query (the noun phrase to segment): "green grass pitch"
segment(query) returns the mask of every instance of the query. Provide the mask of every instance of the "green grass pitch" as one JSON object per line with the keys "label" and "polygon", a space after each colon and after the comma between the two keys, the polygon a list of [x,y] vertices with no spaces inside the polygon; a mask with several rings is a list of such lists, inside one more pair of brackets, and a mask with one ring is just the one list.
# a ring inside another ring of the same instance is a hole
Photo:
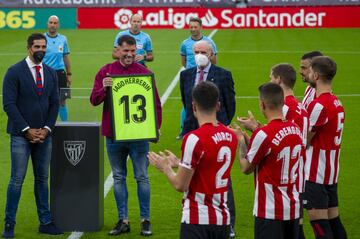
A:
{"label": "green grass pitch", "polygon": [[[360,56],[360,29],[310,29],[262,30],[219,30],[213,38],[218,48],[218,65],[231,70],[235,81],[237,100],[237,115],[245,115],[248,109],[252,110],[255,116],[263,120],[258,109],[257,88],[261,83],[268,81],[271,66],[281,62],[288,62],[299,68],[300,58],[305,51],[318,50],[332,57],[338,63],[338,72],[334,82],[334,92],[340,96],[345,108],[346,116],[341,155],[341,168],[339,180],[339,196],[341,217],[350,238],[360,238],[360,206],[360,180],[359,141],[360,129],[359,123],[360,113]],[[117,30],[65,30],[60,32],[67,36],[70,46],[74,88],[91,88],[96,73],[101,66],[111,61],[112,44]],[[151,220],[153,227],[153,238],[178,238],[180,221],[182,194],[175,192],[159,172],[150,166],[149,171],[151,187]],[[189,36],[188,30],[145,30],[152,36],[155,60],[147,65],[154,71],[159,92],[162,96],[180,68],[179,46],[182,40]],[[252,211],[254,192],[253,177],[241,175],[238,160],[231,171],[236,204],[236,231],[238,238],[253,238],[253,220]],[[38,223],[33,190],[33,178],[31,166],[24,183],[17,218],[15,234],[16,238],[54,238],[41,235],[37,232]],[[179,115],[181,107],[179,88],[178,84],[163,108],[163,123],[160,143],[151,145],[152,150],[170,149],[180,155],[180,142],[174,139],[179,132]],[[3,77],[8,67],[27,56],[26,37],[34,31],[14,31],[2,30],[0,36],[0,82],[2,86]],[[0,223],[3,218],[6,198],[6,189],[10,174],[9,136],[5,133],[7,116],[1,110],[0,120]],[[73,89],[73,96],[85,96],[81,98],[74,98],[67,102],[70,109],[69,120],[74,121],[101,121],[101,107],[91,107],[88,98],[90,90]],[[129,216],[132,231],[120,238],[140,238],[139,212],[136,191],[136,185],[132,172],[131,163],[129,163],[128,177],[129,197]],[[117,213],[112,189],[105,199],[104,226],[100,232],[83,234],[82,238],[108,238],[107,233],[114,225],[117,220]],[[299,76],[294,93],[300,97],[306,89]],[[307,238],[313,238],[311,227],[305,215],[305,230]],[[105,153],[105,180],[110,172],[109,164]],[[69,233],[56,238],[68,238]],[[4,225],[0,225],[1,232]]]}

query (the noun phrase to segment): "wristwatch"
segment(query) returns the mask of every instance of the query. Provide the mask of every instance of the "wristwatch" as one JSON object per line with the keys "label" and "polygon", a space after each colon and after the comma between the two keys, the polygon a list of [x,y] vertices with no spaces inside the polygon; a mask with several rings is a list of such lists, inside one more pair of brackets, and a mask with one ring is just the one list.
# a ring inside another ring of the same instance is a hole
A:
{"label": "wristwatch", "polygon": [[67,72],[66,75],[71,76],[73,74],[71,72]]}

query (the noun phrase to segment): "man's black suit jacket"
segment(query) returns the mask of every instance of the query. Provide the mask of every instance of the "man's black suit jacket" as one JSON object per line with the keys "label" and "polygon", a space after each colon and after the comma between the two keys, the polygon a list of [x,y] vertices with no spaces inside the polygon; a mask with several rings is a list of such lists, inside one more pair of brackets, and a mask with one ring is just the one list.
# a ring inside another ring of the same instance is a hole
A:
{"label": "man's black suit jacket", "polygon": [[[217,120],[225,125],[229,125],[235,113],[236,107],[234,84],[231,72],[224,69],[215,65],[211,65],[207,76],[206,81],[209,81],[215,84],[219,88],[220,94],[219,99],[221,104],[219,113],[217,111]],[[194,116],[192,108],[192,90],[195,84],[196,75],[197,71],[197,67],[193,67],[185,70],[180,73],[180,86],[182,102],[186,112],[186,116],[181,134],[184,135],[193,130],[198,128],[199,126],[195,117]]]}

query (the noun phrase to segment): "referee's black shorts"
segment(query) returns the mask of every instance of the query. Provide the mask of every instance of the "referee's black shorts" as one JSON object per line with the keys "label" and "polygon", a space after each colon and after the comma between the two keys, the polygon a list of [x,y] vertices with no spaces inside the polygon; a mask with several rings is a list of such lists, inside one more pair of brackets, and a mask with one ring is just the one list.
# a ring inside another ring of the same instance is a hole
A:
{"label": "referee's black shorts", "polygon": [[180,233],[180,239],[229,239],[230,229],[230,225],[207,225],[187,224],[183,223],[181,224]]}
{"label": "referee's black shorts", "polygon": [[65,70],[61,69],[63,70],[56,70],[58,78],[59,93],[60,99],[61,100],[65,100],[71,98],[71,94],[69,86],[68,87],[67,76]]}

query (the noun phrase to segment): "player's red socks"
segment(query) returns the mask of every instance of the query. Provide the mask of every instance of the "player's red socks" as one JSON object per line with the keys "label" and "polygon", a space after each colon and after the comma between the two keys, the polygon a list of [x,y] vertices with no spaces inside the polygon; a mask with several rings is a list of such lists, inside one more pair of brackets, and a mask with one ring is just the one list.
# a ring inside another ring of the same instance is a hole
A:
{"label": "player's red socks", "polygon": [[311,221],[311,223],[316,239],[333,239],[333,236],[329,221],[330,220],[324,219],[320,219],[322,220],[317,220]]}
{"label": "player's red socks", "polygon": [[344,227],[340,220],[339,215],[338,217],[331,219],[329,219],[329,223],[333,233],[334,239],[347,239],[347,235]]}

